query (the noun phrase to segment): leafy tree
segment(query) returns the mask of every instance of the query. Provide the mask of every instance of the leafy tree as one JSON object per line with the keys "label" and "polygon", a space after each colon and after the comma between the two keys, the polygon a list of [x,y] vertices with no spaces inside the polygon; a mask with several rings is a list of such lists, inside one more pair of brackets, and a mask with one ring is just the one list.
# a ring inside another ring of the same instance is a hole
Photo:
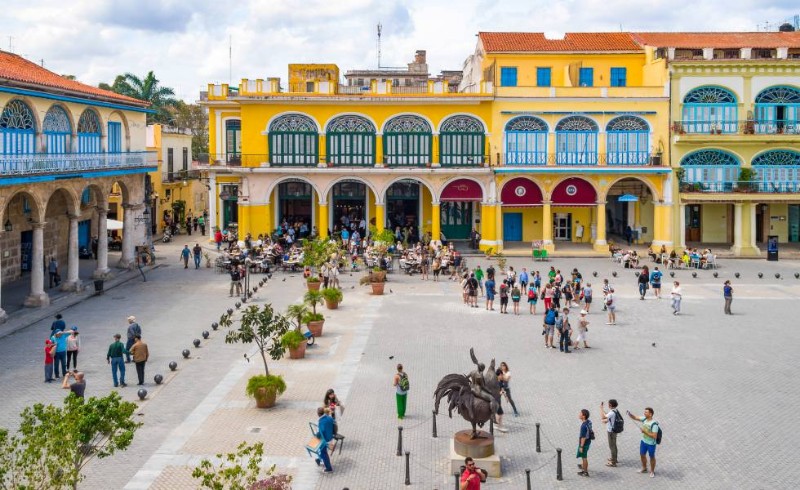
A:
{"label": "leafy tree", "polygon": [[261,462],[263,458],[263,443],[259,442],[252,445],[242,442],[235,453],[221,454],[216,454],[217,465],[208,459],[203,459],[192,473],[193,478],[200,480],[200,487],[215,490],[248,490],[252,488],[260,488],[272,490],[290,490],[291,476],[275,473],[277,467],[273,464],[266,472],[266,479],[258,480],[261,469]]}
{"label": "leafy tree", "polygon": [[155,76],[153,71],[149,71],[145,77],[141,78],[131,73],[126,73],[117,77],[111,87],[114,92],[141,100],[149,102],[156,113],[147,115],[147,124],[158,123],[170,124],[172,118],[168,108],[177,103],[173,89],[168,87],[161,86],[159,81]]}
{"label": "leafy tree", "polygon": [[204,153],[208,153],[208,130],[207,125],[208,117],[205,111],[201,106],[194,104],[187,104],[182,101],[177,101],[169,110],[172,119],[171,124],[176,127],[190,130],[192,135],[192,153],[195,157]]}
{"label": "leafy tree", "polygon": [[122,400],[118,393],[114,392],[103,398],[92,397],[85,401],[72,394],[66,397],[62,408],[52,405],[36,404],[23,410],[18,433],[13,435],[5,430],[0,430],[0,489],[48,489],[75,488],[83,478],[82,472],[86,464],[95,457],[104,458],[129,447],[135,432],[142,424],[131,419],[137,405]]}
{"label": "leafy tree", "polygon": [[[226,334],[225,342],[229,344],[238,343],[255,343],[263,362],[266,376],[270,375],[267,362],[267,353],[271,359],[278,361],[284,354],[285,350],[280,343],[281,336],[289,330],[291,326],[289,321],[282,315],[275,313],[271,304],[265,304],[261,310],[255,305],[251,305],[243,311],[242,317],[238,328],[229,330]],[[228,328],[232,327],[232,319],[224,314],[220,321],[222,327]]]}
{"label": "leafy tree", "polygon": [[322,265],[330,259],[332,255],[338,251],[338,246],[333,240],[317,238],[315,239],[305,239],[302,241],[303,255],[303,265],[312,267],[318,270]]}

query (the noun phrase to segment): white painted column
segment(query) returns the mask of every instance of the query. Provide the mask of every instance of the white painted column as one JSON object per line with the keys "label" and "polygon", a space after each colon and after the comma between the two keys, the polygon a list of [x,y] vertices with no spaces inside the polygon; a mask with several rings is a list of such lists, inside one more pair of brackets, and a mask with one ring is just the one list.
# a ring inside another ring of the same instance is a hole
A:
{"label": "white painted column", "polygon": [[134,251],[135,242],[134,231],[135,212],[140,205],[135,205],[125,204],[122,206],[124,211],[123,226],[123,234],[121,258],[120,259],[117,266],[119,268],[130,268],[135,264]]}
{"label": "white painted column", "polygon": [[98,233],[97,262],[96,269],[93,274],[93,278],[107,278],[110,274],[110,270],[108,266],[108,249],[107,226],[107,209],[97,208],[98,218]]}
{"label": "white painted column", "polygon": [[61,288],[64,291],[80,291],[79,265],[79,257],[78,250],[79,246],[78,239],[78,215],[69,215],[68,259],[67,277]]}
{"label": "white painted column", "polygon": [[742,224],[742,203],[734,203],[734,241],[732,249],[736,255],[741,251],[742,247],[742,231],[743,233]]}
{"label": "white painted column", "polygon": [[217,225],[216,214],[217,216],[217,204],[216,179],[214,173],[209,173],[209,197],[208,202],[209,210],[208,219],[206,224],[209,237],[213,242],[215,232],[215,228]]}
{"label": "white painted column", "polygon": [[29,295],[24,302],[25,306],[34,307],[45,306],[49,304],[49,297],[44,291],[44,270],[45,268],[43,250],[43,229],[46,223],[42,222],[40,223],[33,223],[31,269],[31,283]]}

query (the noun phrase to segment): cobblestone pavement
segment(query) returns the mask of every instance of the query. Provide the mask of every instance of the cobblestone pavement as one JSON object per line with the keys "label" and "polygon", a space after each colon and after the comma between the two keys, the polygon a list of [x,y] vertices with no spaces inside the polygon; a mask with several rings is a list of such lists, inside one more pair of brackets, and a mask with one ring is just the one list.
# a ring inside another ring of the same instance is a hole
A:
{"label": "cobblestone pavement", "polygon": [[[245,380],[261,368],[241,358],[247,347],[227,344],[217,331],[196,350],[190,342],[233,302],[227,295],[225,278],[205,269],[184,271],[176,262],[152,272],[147,283],[131,281],[103,297],[93,298],[64,312],[68,324],[81,327],[83,346],[80,362],[88,377],[87,395],[100,395],[113,388],[104,357],[112,332],[122,332],[127,314],[137,315],[153,353],[147,375],[149,397],[138,412],[143,423],[130,450],[91,467],[81,488],[196,488],[189,471],[201,458],[232,450],[241,440],[264,441],[269,462],[294,475],[296,489],[404,489],[403,458],[397,456],[397,425],[391,379],[395,364],[402,361],[410,375],[409,415],[404,422],[404,450],[410,451],[412,488],[453,488],[446,466],[450,435],[467,426],[461,419],[438,415],[438,439],[431,438],[432,392],[442,375],[471,370],[468,350],[472,345],[483,362],[493,356],[508,363],[514,374],[512,386],[520,417],[506,416],[509,433],[497,435],[496,447],[503,464],[503,478],[490,480],[486,488],[524,488],[527,467],[535,488],[624,488],[646,484],[655,488],[791,488],[790,452],[793,435],[781,422],[797,403],[800,384],[792,374],[800,333],[787,324],[798,312],[800,262],[724,261],[716,279],[709,271],[675,273],[684,288],[683,313],[672,317],[667,299],[638,301],[634,273],[602,259],[561,259],[536,265],[515,258],[510,265],[546,270],[551,264],[565,271],[577,266],[598,291],[602,276],[611,278],[619,296],[618,325],[607,327],[598,300],[590,317],[590,348],[567,356],[544,348],[540,333],[541,316],[531,317],[524,306],[519,317],[463,307],[455,282],[423,282],[418,278],[391,274],[385,297],[373,297],[348,274],[342,276],[345,299],[340,310],[326,312],[325,333],[303,360],[273,362],[270,368],[286,377],[289,388],[274,410],[258,411],[244,395]],[[50,323],[45,320],[0,341],[0,390],[6,393],[0,413],[0,426],[16,426],[19,410],[36,400],[57,402],[65,392],[42,382],[41,345]],[[638,473],[638,431],[630,420],[619,440],[621,465],[615,469],[602,466],[608,454],[599,418],[599,402],[617,397],[621,409],[641,413],[645,406],[653,406],[665,432],[655,480]],[[327,387],[334,387],[347,408],[340,420],[340,432],[346,436],[344,450],[333,457],[335,472],[324,476],[302,448],[309,436],[308,424]],[[590,452],[590,479],[577,477],[574,458],[581,407],[590,409],[598,437]],[[304,290],[300,275],[278,274],[258,294],[258,303],[271,302],[280,309],[300,298]],[[734,281],[733,317],[722,315],[721,281]],[[556,482],[555,447],[563,448],[564,481]],[[542,428],[541,454],[535,451],[535,426],[538,421]],[[156,371],[168,376],[166,384],[157,387],[151,381]],[[169,374],[166,364],[175,358],[179,370]],[[120,392],[132,400],[136,399],[132,385]],[[192,350],[192,359],[180,359],[183,347]],[[470,258],[471,265],[489,263],[483,259]],[[127,381],[136,379],[131,365]]]}

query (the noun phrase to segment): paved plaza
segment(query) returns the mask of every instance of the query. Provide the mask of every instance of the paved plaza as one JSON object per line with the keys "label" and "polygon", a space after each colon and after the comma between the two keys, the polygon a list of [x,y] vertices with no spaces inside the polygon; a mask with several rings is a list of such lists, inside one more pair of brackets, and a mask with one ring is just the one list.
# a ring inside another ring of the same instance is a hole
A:
{"label": "paved plaza", "polygon": [[[391,381],[396,363],[402,362],[410,376],[409,415],[404,421],[404,450],[410,451],[411,488],[454,488],[446,467],[450,435],[469,426],[458,417],[437,416],[439,438],[431,438],[433,388],[444,374],[472,370],[468,349],[474,346],[480,361],[507,361],[513,373],[513,394],[521,416],[506,416],[508,434],[497,433],[496,448],[502,459],[503,478],[489,480],[485,488],[525,488],[525,469],[531,469],[533,488],[789,488],[794,432],[790,429],[800,385],[793,373],[800,333],[791,322],[798,312],[800,262],[725,259],[715,279],[709,271],[675,273],[684,288],[683,314],[673,317],[667,299],[638,301],[634,273],[604,259],[560,259],[535,264],[515,257],[509,265],[545,270],[552,265],[566,272],[577,266],[596,291],[595,309],[590,316],[589,349],[568,355],[543,348],[540,314],[532,318],[524,305],[520,317],[463,306],[456,282],[435,283],[393,273],[382,298],[357,285],[360,274],[341,276],[345,299],[339,310],[326,312],[325,332],[302,360],[273,362],[270,369],[284,376],[289,387],[273,410],[258,410],[243,392],[248,377],[261,371],[260,364],[243,360],[250,347],[225,344],[223,331],[215,332],[196,350],[191,343],[235,301],[227,296],[228,278],[207,268],[184,270],[177,260],[181,240],[158,248],[162,266],[150,272],[146,283],[136,279],[63,310],[67,325],[79,325],[83,345],[78,366],[87,373],[87,396],[103,395],[113,388],[105,354],[113,333],[124,333],[126,316],[137,315],[152,355],[147,367],[148,398],[136,413],[143,424],[128,451],[90,465],[81,489],[197,488],[189,472],[203,457],[234,450],[240,441],[264,441],[267,462],[295,476],[294,489],[405,489],[403,458],[397,456],[397,425]],[[51,322],[48,318],[0,339],[0,389],[4,393],[0,425],[15,428],[21,408],[38,401],[58,403],[66,393],[55,384],[43,384],[41,350]],[[642,412],[645,406],[653,406],[664,433],[655,480],[638,473],[638,430],[630,419],[619,439],[620,465],[616,469],[603,466],[608,452],[599,418],[599,402],[617,397],[621,411]],[[333,387],[346,408],[338,429],[346,437],[343,452],[333,455],[334,474],[324,474],[304,452],[311,421],[326,389]],[[271,303],[280,310],[303,297],[302,275],[278,273],[257,293],[256,304]],[[589,453],[591,478],[576,476],[575,455],[581,408],[589,408],[598,437]],[[606,326],[599,299],[601,278],[609,277],[619,293],[618,326]],[[735,284],[734,316],[722,315],[721,283],[728,278]],[[135,369],[130,364],[127,375],[129,387],[119,390],[126,399],[135,401]],[[556,482],[555,447],[563,448],[564,481]],[[535,423],[542,427],[541,454],[535,451]],[[155,373],[165,374],[166,382],[158,387],[151,380]],[[469,257],[470,265],[489,265],[485,258]],[[166,366],[172,359],[179,363],[174,374]],[[192,358],[183,360],[180,351],[189,347]]]}

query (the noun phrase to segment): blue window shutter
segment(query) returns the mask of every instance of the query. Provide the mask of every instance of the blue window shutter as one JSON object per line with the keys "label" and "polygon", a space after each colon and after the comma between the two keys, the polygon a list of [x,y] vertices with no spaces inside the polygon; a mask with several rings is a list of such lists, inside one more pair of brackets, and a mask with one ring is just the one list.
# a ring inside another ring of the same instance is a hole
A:
{"label": "blue window shutter", "polygon": [[117,122],[109,122],[107,134],[108,138],[108,153],[120,153],[122,148],[122,138],[121,123]]}
{"label": "blue window shutter", "polygon": [[517,67],[501,67],[501,86],[517,86]]}
{"label": "blue window shutter", "polygon": [[626,87],[626,68],[622,67],[618,67],[616,68],[611,68],[611,87]]}
{"label": "blue window shutter", "polygon": [[593,87],[593,68],[580,68],[579,77],[579,86],[586,87]]}
{"label": "blue window shutter", "polygon": [[537,86],[543,87],[547,87],[551,86],[551,67],[537,67]]}

